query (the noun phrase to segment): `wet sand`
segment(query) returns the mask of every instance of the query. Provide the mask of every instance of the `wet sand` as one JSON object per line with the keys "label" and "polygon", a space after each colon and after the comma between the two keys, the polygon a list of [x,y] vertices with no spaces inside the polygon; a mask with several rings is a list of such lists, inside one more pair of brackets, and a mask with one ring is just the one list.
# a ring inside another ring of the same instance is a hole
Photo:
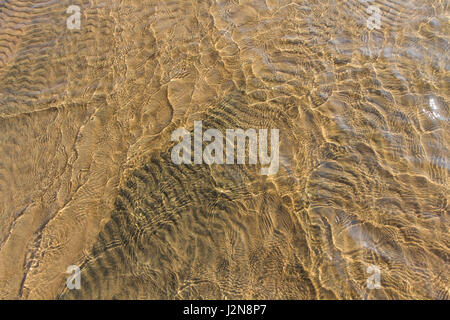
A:
{"label": "wet sand", "polygon": [[[368,3],[356,0],[267,1],[136,1],[29,1],[13,0],[0,3],[0,299],[449,299],[449,116],[449,9],[446,0],[376,0],[370,3],[380,9],[381,29],[368,29]],[[175,165],[171,159],[171,133],[181,126],[190,130],[199,119],[206,128],[280,129],[280,169],[272,176],[260,175],[260,165]],[[81,290],[68,290],[66,268],[71,265],[81,266]],[[68,5],[80,6],[81,29],[67,29]],[[370,265],[380,269],[380,289],[369,289]]]}

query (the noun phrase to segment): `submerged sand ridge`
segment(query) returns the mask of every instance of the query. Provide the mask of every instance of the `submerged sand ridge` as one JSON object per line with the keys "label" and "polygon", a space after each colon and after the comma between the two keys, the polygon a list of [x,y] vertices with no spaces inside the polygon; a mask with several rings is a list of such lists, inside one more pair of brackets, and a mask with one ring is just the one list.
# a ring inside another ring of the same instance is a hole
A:
{"label": "submerged sand ridge", "polygon": [[[221,1],[189,2],[119,1],[48,2],[15,1],[1,4],[0,62],[0,298],[19,299],[53,298],[74,299],[328,299],[449,299],[448,148],[448,9],[444,1],[307,1]],[[238,165],[176,164],[171,160],[172,134],[178,127],[193,131],[195,121],[202,121],[204,129],[279,129],[279,168],[275,175],[260,175],[261,165],[248,162]],[[66,269],[72,264],[81,267],[81,290],[68,290]],[[80,7],[80,29],[67,29],[68,7],[74,4]],[[381,16],[380,28],[368,29],[369,5],[378,6]],[[380,289],[369,289],[367,282],[372,273],[367,270],[380,270]]]}

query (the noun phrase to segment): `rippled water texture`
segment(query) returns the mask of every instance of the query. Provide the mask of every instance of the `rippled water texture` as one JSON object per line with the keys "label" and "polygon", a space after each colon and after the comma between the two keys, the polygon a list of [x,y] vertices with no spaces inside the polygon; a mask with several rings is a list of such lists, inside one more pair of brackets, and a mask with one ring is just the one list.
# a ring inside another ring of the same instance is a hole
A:
{"label": "rippled water texture", "polygon": [[[449,299],[449,83],[449,6],[446,0],[310,0],[298,1],[270,0],[184,1],[104,0],[42,1],[0,0],[0,298],[5,299],[157,299],[424,299]],[[174,165],[170,156],[172,131],[181,127],[192,130],[195,119],[210,128],[278,128],[280,132],[280,169],[276,175],[262,176],[257,165]],[[71,264],[81,267],[81,290],[66,289],[67,269]],[[68,6],[80,7],[81,29],[67,29]],[[372,4],[381,10],[380,29],[369,29]],[[370,288],[367,282],[377,268],[380,272],[379,288]]]}

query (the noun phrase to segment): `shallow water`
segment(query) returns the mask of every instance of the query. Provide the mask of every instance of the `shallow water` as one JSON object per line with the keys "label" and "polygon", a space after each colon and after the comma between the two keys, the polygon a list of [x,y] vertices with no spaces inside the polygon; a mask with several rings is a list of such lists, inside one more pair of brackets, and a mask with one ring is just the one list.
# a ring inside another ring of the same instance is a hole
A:
{"label": "shallow water", "polygon": [[[449,299],[449,108],[449,9],[447,0],[428,0],[188,1],[105,1],[0,1],[0,299],[359,299]],[[231,128],[280,129],[279,170],[275,175],[260,175],[260,165],[175,165],[171,158],[171,133],[181,126],[192,131],[195,120],[202,120],[204,127],[224,131]],[[70,290],[66,287],[67,269],[71,264],[81,268],[81,290]],[[80,28],[68,29],[69,5],[80,7]],[[373,15],[380,12],[379,26]]]}

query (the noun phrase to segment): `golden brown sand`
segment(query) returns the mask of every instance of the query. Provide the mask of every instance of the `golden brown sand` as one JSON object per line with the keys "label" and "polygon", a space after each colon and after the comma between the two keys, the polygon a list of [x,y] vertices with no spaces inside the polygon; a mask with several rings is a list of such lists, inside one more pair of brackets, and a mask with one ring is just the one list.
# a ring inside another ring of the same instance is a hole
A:
{"label": "golden brown sand", "polygon": [[[356,0],[285,0],[165,1],[125,0],[29,1],[11,0],[0,2],[0,299],[210,299],[449,299],[449,116],[449,8],[446,0],[376,0],[371,3],[381,9],[381,30],[367,28],[367,3]],[[170,159],[171,133],[179,127],[192,128],[194,120],[202,120],[206,128],[280,128],[280,170],[273,176],[262,176],[255,165],[174,165]],[[67,7],[73,3],[81,8],[81,30],[67,30]],[[81,266],[81,290],[66,289],[67,266]],[[381,270],[381,289],[369,289],[366,282],[371,264]]]}

